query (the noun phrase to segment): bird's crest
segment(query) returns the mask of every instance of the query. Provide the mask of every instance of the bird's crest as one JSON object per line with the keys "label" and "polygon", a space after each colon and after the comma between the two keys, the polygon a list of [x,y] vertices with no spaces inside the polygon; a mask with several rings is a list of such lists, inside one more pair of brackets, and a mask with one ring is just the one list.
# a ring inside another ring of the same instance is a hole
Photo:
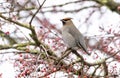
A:
{"label": "bird's crest", "polygon": [[66,21],[71,19],[73,19],[69,17],[63,19],[61,19]]}

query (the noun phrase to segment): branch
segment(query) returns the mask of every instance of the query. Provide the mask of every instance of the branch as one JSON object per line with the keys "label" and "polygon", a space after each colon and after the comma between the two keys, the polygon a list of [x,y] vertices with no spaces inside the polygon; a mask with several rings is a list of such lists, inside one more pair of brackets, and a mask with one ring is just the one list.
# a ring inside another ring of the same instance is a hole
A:
{"label": "branch", "polygon": [[62,55],[62,57],[57,59],[57,61],[55,58],[55,66],[57,64],[63,59],[71,53],[71,51],[72,50],[68,49],[64,52],[66,54]]}
{"label": "branch", "polygon": [[106,60],[112,57],[113,57],[119,53],[120,53],[120,50],[116,52],[107,58],[106,59]]}
{"label": "branch", "polygon": [[26,47],[28,45],[35,45],[35,43],[31,43],[33,42],[29,43],[31,42],[27,43],[21,43],[13,45],[3,45],[5,46],[1,45],[0,46],[0,50],[5,49],[15,48],[16,49],[20,47]]}
{"label": "branch", "polygon": [[56,7],[60,7],[70,4],[81,2],[84,2],[79,0],[77,1],[75,1],[67,2],[63,4],[56,5],[44,7],[42,8],[49,8]]}
{"label": "branch", "polygon": [[0,54],[11,54],[9,53],[20,54],[22,53],[27,54],[37,54],[38,52],[38,50],[29,50],[29,52],[23,51],[18,51],[6,52],[0,52]]}
{"label": "branch", "polygon": [[34,18],[39,11],[42,7],[46,0],[44,0],[42,4],[35,13],[32,17],[29,23],[31,32],[33,33],[30,35],[35,42],[37,46],[40,46],[41,42],[38,40],[37,35],[34,28],[32,26],[32,22]]}
{"label": "branch", "polygon": [[90,63],[85,60],[84,60],[83,56],[78,53],[77,51],[73,50],[71,50],[73,54],[74,54],[80,58],[81,59],[81,63],[82,61],[85,65],[92,66],[99,65],[103,64],[106,60],[106,59],[99,60],[99,62]]}
{"label": "branch", "polygon": [[120,3],[118,3],[113,0],[90,0],[93,1],[103,6],[107,6],[111,11],[114,11],[118,13],[119,14],[120,14],[120,10],[118,8],[120,5]]}
{"label": "branch", "polygon": [[34,14],[31,19],[29,23],[31,28],[31,26],[33,25],[31,25],[34,18],[39,11],[42,7],[44,4],[46,0],[43,1],[43,2],[38,9]]}
{"label": "branch", "polygon": [[97,70],[101,65],[98,65],[95,69],[91,76],[91,77],[95,76],[95,74]]}
{"label": "branch", "polygon": [[107,77],[108,75],[108,68],[106,64],[106,62],[103,63],[104,72],[104,76]]}
{"label": "branch", "polygon": [[88,6],[81,8],[73,10],[52,10],[42,11],[42,13],[51,12],[58,12],[71,13],[78,12],[85,9],[92,8],[100,8],[102,6],[94,5],[90,5],[92,6]]}
{"label": "branch", "polygon": [[10,18],[8,18],[4,16],[0,13],[0,17],[3,19],[13,23],[20,26],[25,28],[30,29],[29,26],[29,25],[21,23],[17,21],[15,21]]}
{"label": "branch", "polygon": [[0,29],[0,33],[1,37],[4,37],[9,41],[10,45],[16,44],[17,43],[16,40],[8,35],[7,35],[2,31]]}

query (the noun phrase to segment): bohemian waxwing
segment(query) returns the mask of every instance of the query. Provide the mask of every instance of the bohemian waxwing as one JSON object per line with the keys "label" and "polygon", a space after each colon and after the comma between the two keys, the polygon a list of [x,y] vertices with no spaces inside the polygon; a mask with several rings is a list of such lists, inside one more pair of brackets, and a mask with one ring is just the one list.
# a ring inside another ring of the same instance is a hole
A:
{"label": "bohemian waxwing", "polygon": [[71,18],[63,18],[65,19],[61,19],[61,20],[63,24],[63,26],[61,30],[62,34],[63,41],[66,43],[67,47],[75,50],[79,49],[83,49],[88,55],[90,55],[87,50],[86,44],[85,43],[84,38],[82,34],[80,32],[75,26],[72,21]]}

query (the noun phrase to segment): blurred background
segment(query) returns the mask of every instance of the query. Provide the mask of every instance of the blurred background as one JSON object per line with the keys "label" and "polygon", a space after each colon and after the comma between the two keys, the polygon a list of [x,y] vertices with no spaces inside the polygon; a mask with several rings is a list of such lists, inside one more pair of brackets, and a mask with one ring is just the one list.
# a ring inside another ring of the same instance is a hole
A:
{"label": "blurred background", "polygon": [[[118,0],[0,0],[0,78],[91,78],[116,78],[120,78],[120,52],[119,54],[120,42],[120,1]],[[71,17],[74,23],[84,36],[87,44],[88,50],[91,54],[89,57],[80,50],[78,53],[82,56],[80,57],[70,52],[65,51],[67,48],[62,39],[60,30],[62,26],[61,19],[67,17]]]}

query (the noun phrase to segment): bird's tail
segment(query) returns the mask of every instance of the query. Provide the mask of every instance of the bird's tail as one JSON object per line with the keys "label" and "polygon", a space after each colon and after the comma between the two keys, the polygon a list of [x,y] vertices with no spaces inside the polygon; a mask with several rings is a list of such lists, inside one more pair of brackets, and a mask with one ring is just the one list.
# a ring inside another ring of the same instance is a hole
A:
{"label": "bird's tail", "polygon": [[86,52],[89,56],[91,54],[86,50],[88,49],[84,48],[80,43],[78,45],[81,49],[85,51],[85,54]]}

